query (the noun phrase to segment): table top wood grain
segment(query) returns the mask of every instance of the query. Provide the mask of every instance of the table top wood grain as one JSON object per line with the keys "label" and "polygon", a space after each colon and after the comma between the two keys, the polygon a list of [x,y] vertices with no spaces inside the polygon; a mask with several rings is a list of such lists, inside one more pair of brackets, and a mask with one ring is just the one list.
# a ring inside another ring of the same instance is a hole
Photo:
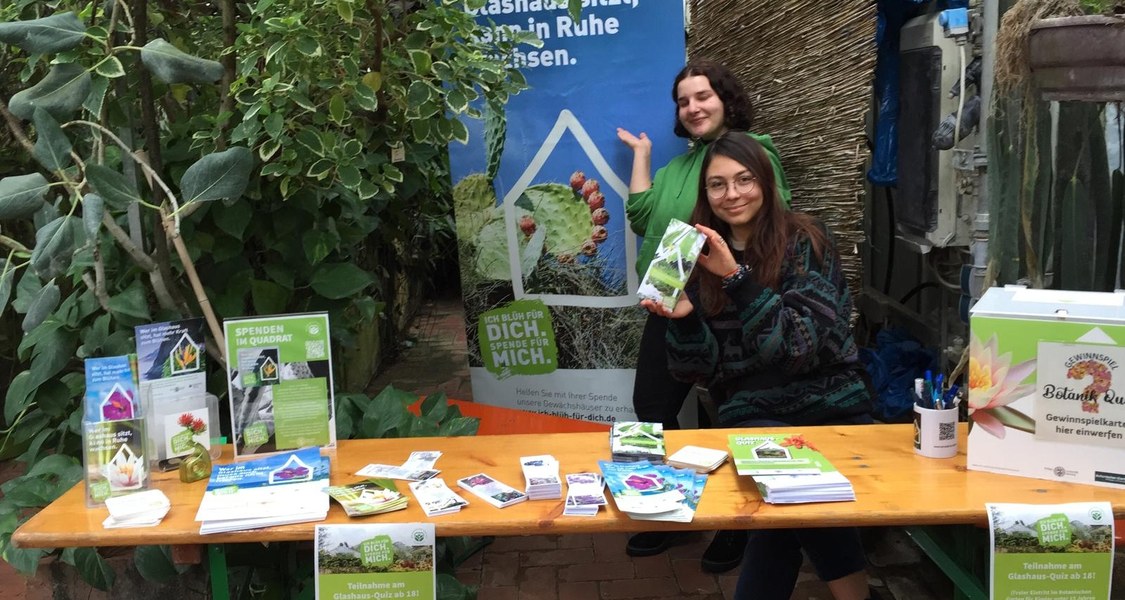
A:
{"label": "table top wood grain", "polygon": [[[854,484],[857,501],[776,506],[763,503],[750,478],[738,476],[730,460],[710,475],[694,520],[686,524],[634,520],[617,510],[612,501],[594,517],[563,516],[563,499],[528,501],[499,510],[456,486],[456,479],[482,472],[521,490],[524,484],[518,457],[552,453],[560,462],[562,474],[597,470],[597,460],[609,460],[608,435],[604,432],[362,440],[342,440],[336,449],[324,451],[332,460],[330,481],[334,486],[361,480],[354,472],[369,463],[400,464],[415,450],[440,450],[443,454],[436,465],[447,484],[471,502],[458,513],[427,519],[404,483],[400,486],[411,498],[406,510],[352,519],[333,500],[326,523],[434,522],[438,536],[524,535],[750,528],[786,528],[808,526],[877,526],[951,524],[986,524],[986,502],[1059,503],[1082,501],[1110,501],[1118,519],[1125,515],[1125,490],[1009,476],[966,470],[965,425],[961,425],[961,452],[951,459],[930,459],[914,454],[912,425],[835,426],[752,430],[719,429],[667,431],[665,440],[669,454],[688,444],[726,449],[729,433],[803,433]],[[311,540],[316,522],[239,532],[200,536],[195,516],[206,482],[182,484],[173,472],[155,474],[153,484],[171,499],[172,508],[159,527],[104,530],[105,508],[86,508],[81,482],[25,523],[12,536],[17,547],[113,546],[160,544],[195,544]],[[229,445],[218,463],[232,460]]]}

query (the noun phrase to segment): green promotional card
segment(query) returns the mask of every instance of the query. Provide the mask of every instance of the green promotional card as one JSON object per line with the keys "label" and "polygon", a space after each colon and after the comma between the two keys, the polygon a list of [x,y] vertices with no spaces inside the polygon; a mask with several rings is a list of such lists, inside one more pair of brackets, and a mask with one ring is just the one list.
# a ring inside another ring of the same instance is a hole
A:
{"label": "green promotional card", "polygon": [[558,353],[550,311],[541,300],[519,300],[481,314],[478,329],[481,356],[487,370],[501,379],[516,375],[536,375],[554,372],[558,367]]}
{"label": "green promotional card", "polygon": [[315,557],[315,596],[317,600],[349,599],[355,600],[406,599],[431,599],[436,597],[436,584],[434,562],[435,529],[433,523],[398,523],[378,525],[318,525],[315,529],[316,550]]}
{"label": "green promotional card", "polygon": [[224,325],[233,439],[236,455],[251,455],[312,446],[335,446],[335,433],[330,335],[327,312],[225,320]]}
{"label": "green promotional card", "polygon": [[1107,501],[1057,505],[987,504],[990,524],[991,572],[991,599],[996,600],[1027,600],[1045,598],[1057,600],[1110,600],[1110,593],[1114,544],[1114,520],[1111,506]]}

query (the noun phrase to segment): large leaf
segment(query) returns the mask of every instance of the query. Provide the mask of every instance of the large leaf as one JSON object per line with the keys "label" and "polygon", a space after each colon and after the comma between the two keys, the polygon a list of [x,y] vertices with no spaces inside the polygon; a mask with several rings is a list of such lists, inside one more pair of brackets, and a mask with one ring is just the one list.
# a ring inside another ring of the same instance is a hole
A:
{"label": "large leaf", "polygon": [[254,309],[257,314],[275,314],[285,312],[291,295],[287,289],[271,281],[253,279],[250,283],[252,301]]}
{"label": "large leaf", "polygon": [[480,423],[480,419],[473,417],[456,417],[448,419],[442,423],[439,429],[439,435],[447,437],[460,436],[470,436],[475,435],[478,431]]}
{"label": "large leaf", "polygon": [[46,335],[41,343],[36,345],[30,369],[33,385],[38,386],[58,376],[75,356],[78,342],[76,333],[70,330],[56,328]]}
{"label": "large leaf", "polygon": [[38,568],[40,560],[50,549],[35,548],[25,549],[17,548],[10,545],[10,541],[11,533],[5,533],[0,536],[0,547],[4,548],[2,557],[6,561],[22,574],[29,577],[33,576],[36,572]]}
{"label": "large leaf", "polygon": [[199,58],[188,54],[180,50],[167,41],[158,38],[151,41],[141,50],[141,58],[144,65],[159,79],[165,83],[213,83],[222,78],[223,68],[219,62]]}
{"label": "large leaf", "polygon": [[74,249],[75,242],[72,225],[78,222],[77,217],[63,216],[48,223],[36,232],[36,244],[31,257],[32,266],[42,279],[52,279],[63,274],[69,266]]}
{"label": "large leaf", "polygon": [[17,46],[31,54],[45,54],[62,52],[75,47],[83,40],[85,28],[74,12],[66,12],[32,20],[0,23],[0,41]]}
{"label": "large leaf", "polygon": [[37,136],[33,152],[34,157],[46,168],[53,171],[64,169],[72,163],[70,154],[72,146],[70,141],[63,132],[57,121],[45,110],[41,108],[35,108],[33,117],[36,128]]}
{"label": "large leaf", "polygon": [[45,320],[58,305],[61,295],[60,289],[53,279],[41,289],[32,302],[22,323],[22,328],[25,333],[30,331],[36,327]]}
{"label": "large leaf", "polygon": [[95,194],[87,194],[83,197],[82,204],[82,214],[83,224],[87,237],[96,244],[97,235],[99,233],[104,212],[104,200],[99,196]]}
{"label": "large leaf", "polygon": [[135,188],[123,174],[102,165],[90,164],[86,168],[86,177],[93,190],[107,202],[111,208],[118,210],[124,210],[134,203],[141,201],[141,197]]}
{"label": "large leaf", "polygon": [[392,437],[387,435],[409,419],[411,415],[402,404],[395,402],[379,401],[377,396],[370,404],[364,414],[360,424],[359,436],[363,438],[375,438]]}
{"label": "large leaf", "polygon": [[83,579],[93,587],[102,590],[107,590],[111,588],[115,579],[115,572],[97,552],[96,548],[84,547],[76,549],[74,555],[75,565]]}
{"label": "large leaf", "polygon": [[240,197],[246,189],[253,166],[253,153],[245,147],[232,147],[227,150],[206,155],[187,169],[181,180],[181,203],[210,201],[227,198],[235,199]]}
{"label": "large leaf", "polygon": [[11,294],[15,272],[11,265],[0,258],[0,317],[2,317],[7,307]]}
{"label": "large leaf", "polygon": [[23,371],[16,375],[11,381],[4,399],[4,422],[10,426],[14,423],[15,419],[29,404],[34,395],[35,387],[30,371]]}
{"label": "large leaf", "polygon": [[108,307],[112,313],[133,317],[144,320],[150,319],[149,306],[143,289],[139,282],[135,282],[129,288],[111,297],[108,302]]}
{"label": "large leaf", "polygon": [[351,263],[326,263],[318,268],[310,283],[311,287],[321,296],[331,299],[339,299],[348,297],[359,292],[375,281],[375,276]]}
{"label": "large leaf", "polygon": [[170,547],[165,545],[158,546],[138,546],[134,552],[134,563],[139,573],[145,580],[160,583],[168,582],[179,574],[172,560]]}
{"label": "large leaf", "polygon": [[44,109],[59,121],[65,120],[79,108],[88,96],[91,82],[90,74],[80,65],[73,63],[65,63],[53,66],[46,77],[30,88],[23,90],[12,96],[9,107],[12,113],[24,120],[31,120],[37,107]]}
{"label": "large leaf", "polygon": [[7,219],[17,219],[30,217],[43,206],[43,199],[49,187],[47,180],[39,172],[26,175],[6,177],[0,180],[0,220]]}

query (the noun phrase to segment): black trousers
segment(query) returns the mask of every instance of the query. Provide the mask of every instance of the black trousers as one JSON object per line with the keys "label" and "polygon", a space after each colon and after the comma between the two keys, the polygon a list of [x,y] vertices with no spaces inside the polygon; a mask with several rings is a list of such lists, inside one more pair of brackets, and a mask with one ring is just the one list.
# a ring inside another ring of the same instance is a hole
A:
{"label": "black trousers", "polygon": [[686,397],[691,392],[692,384],[676,380],[669,374],[666,337],[668,322],[667,318],[650,313],[644,326],[638,355],[633,396],[633,405],[638,421],[662,423],[665,429],[680,429],[677,418]]}

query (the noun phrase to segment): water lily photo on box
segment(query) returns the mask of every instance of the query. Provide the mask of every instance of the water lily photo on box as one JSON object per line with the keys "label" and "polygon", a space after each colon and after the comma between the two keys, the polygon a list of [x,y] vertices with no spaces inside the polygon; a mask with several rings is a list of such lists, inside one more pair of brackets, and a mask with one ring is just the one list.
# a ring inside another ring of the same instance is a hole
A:
{"label": "water lily photo on box", "polygon": [[1035,433],[1035,423],[1032,418],[1008,405],[1037,392],[1034,380],[1023,382],[1036,371],[1036,359],[1030,359],[1013,365],[1011,352],[1000,354],[998,336],[994,334],[983,344],[974,334],[970,340],[970,355],[968,369],[968,413],[971,426],[976,425],[997,438],[1004,438],[1008,427],[1030,433]]}

